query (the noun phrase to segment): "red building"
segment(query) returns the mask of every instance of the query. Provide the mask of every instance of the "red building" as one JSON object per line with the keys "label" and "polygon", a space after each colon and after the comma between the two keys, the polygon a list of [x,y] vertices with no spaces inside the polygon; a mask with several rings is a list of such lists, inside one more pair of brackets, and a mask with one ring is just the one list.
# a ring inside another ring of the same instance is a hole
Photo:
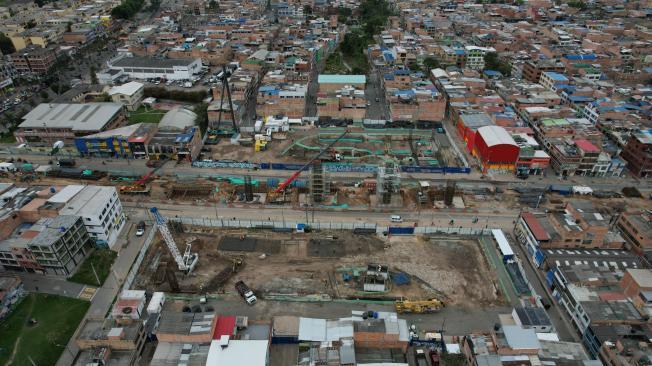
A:
{"label": "red building", "polygon": [[520,148],[509,133],[503,127],[497,126],[485,126],[479,128],[476,133],[474,144],[472,151],[473,155],[479,158],[484,170],[491,169],[514,171],[519,155]]}

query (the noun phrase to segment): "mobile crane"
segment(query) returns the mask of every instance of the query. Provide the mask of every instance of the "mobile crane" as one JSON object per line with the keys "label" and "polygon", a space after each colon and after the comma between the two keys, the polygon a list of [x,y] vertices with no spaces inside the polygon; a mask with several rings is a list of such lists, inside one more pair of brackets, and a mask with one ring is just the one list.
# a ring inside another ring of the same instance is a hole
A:
{"label": "mobile crane", "polygon": [[156,207],[152,207],[150,211],[155,218],[157,228],[161,234],[169,250],[177,265],[179,270],[187,274],[191,273],[194,268],[197,264],[199,258],[198,253],[191,253],[191,247],[192,247],[190,243],[187,244],[183,257],[181,254],[167,225],[167,219],[160,213]]}

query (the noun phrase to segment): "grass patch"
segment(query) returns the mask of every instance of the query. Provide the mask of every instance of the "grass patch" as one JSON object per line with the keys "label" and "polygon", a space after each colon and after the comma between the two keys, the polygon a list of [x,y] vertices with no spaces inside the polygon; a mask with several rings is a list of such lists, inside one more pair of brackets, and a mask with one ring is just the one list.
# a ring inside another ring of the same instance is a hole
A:
{"label": "grass patch", "polygon": [[152,109],[148,107],[142,106],[135,111],[130,113],[128,119],[129,124],[144,123],[159,123],[160,121],[167,112],[168,111],[162,110]]}
{"label": "grass patch", "polygon": [[324,74],[349,74],[349,71],[344,64],[339,50],[334,51],[326,60],[325,65]]}
{"label": "grass patch", "polygon": [[[95,249],[95,251],[88,256],[73,276],[68,279],[69,281],[98,287],[103,284],[109,273],[112,265],[117,255],[117,253],[108,249]],[[99,285],[97,280],[93,271],[93,266],[101,282]]]}
{"label": "grass patch", "polygon": [[[54,295],[42,294],[30,294],[21,302],[5,321],[0,324],[0,365],[10,364],[17,365],[32,365],[28,357],[29,355],[36,365],[54,365],[64,350],[65,346],[76,329],[91,304],[86,301]],[[33,325],[28,324],[32,317],[39,323]]]}
{"label": "grass patch", "polygon": [[8,133],[0,135],[0,143],[12,144],[16,142],[16,139],[12,132],[8,132]]}

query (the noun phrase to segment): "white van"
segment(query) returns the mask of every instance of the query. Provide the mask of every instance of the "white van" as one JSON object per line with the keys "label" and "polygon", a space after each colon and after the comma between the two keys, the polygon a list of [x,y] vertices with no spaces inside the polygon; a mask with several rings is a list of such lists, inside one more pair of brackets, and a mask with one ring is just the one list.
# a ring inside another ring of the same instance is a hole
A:
{"label": "white van", "polygon": [[401,216],[397,215],[391,215],[391,222],[397,222],[399,223],[403,221]]}

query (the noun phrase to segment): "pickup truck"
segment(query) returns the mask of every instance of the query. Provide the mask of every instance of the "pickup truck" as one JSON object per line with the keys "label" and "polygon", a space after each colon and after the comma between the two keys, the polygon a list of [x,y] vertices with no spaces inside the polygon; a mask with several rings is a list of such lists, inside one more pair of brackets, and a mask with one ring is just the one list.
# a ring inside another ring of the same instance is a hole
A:
{"label": "pickup truck", "polygon": [[242,281],[239,281],[235,283],[235,288],[238,292],[243,298],[248,305],[253,305],[256,303],[257,299],[253,291]]}

